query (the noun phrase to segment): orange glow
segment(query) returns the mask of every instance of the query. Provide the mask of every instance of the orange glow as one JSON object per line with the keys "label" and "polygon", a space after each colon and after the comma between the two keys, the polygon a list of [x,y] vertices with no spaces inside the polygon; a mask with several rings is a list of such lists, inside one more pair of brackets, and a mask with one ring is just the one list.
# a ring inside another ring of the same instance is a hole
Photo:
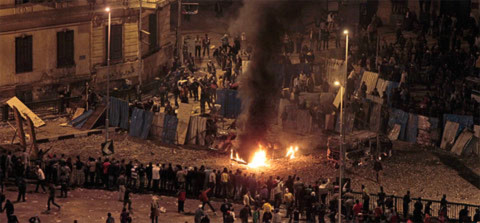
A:
{"label": "orange glow", "polygon": [[259,145],[259,149],[255,152],[252,161],[247,165],[252,168],[256,168],[261,167],[268,166],[267,160],[267,156],[265,150],[264,151],[261,145]]}
{"label": "orange glow", "polygon": [[254,153],[252,161],[249,164],[248,162],[248,165],[246,161],[239,157],[238,153],[237,153],[232,150],[230,156],[231,160],[238,162],[243,164],[247,164],[247,166],[251,168],[257,168],[262,167],[269,166],[267,162],[267,156],[266,152],[260,144],[258,150]]}
{"label": "orange glow", "polygon": [[287,152],[286,157],[290,159],[294,159],[295,158],[295,154],[298,150],[299,149],[298,146],[292,147],[294,146],[290,146],[290,147]]}

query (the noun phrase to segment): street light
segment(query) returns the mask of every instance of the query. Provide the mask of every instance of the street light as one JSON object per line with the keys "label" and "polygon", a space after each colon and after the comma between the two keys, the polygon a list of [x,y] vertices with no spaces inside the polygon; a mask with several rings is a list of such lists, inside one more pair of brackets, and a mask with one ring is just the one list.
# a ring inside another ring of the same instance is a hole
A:
{"label": "street light", "polygon": [[107,94],[106,107],[106,111],[105,130],[106,133],[105,138],[105,145],[109,144],[108,143],[109,135],[108,128],[109,130],[109,118],[110,102],[109,104],[110,98],[109,88],[110,76],[109,72],[110,66],[110,47],[111,27],[111,11],[109,7],[108,7],[104,10],[109,13],[108,14],[108,20],[107,49],[107,82],[106,87],[107,91],[106,96]]}
{"label": "street light", "polygon": [[340,150],[340,155],[339,178],[339,189],[338,212],[338,223],[342,223],[341,211],[342,211],[342,192],[343,187],[342,186],[344,167],[345,154],[344,149],[345,136],[344,129],[344,120],[343,105],[344,97],[343,95],[345,90],[346,90],[346,81],[348,77],[348,30],[344,30],[344,32],[342,32],[346,35],[346,39],[345,64],[346,69],[345,73],[346,75],[344,79],[344,84],[345,86],[341,86],[339,80],[334,83],[336,86],[340,86],[340,94],[341,98],[340,103],[340,139],[341,137],[340,143],[341,141]]}

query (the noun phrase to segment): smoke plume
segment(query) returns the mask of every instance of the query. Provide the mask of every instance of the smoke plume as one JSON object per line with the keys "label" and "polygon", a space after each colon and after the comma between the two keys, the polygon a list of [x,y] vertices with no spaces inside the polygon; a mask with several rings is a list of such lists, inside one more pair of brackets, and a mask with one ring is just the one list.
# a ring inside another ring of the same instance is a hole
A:
{"label": "smoke plume", "polygon": [[248,69],[240,78],[240,86],[239,91],[242,102],[242,113],[239,122],[239,126],[241,130],[239,137],[240,141],[240,148],[237,149],[240,156],[250,162],[254,152],[257,148],[258,143],[264,142],[270,127],[277,116],[276,109],[281,90],[281,86],[278,80],[279,74],[275,72],[275,68],[279,65],[282,46],[283,38],[289,27],[301,14],[301,10],[298,1],[282,0],[278,1],[270,0],[244,0],[244,5],[240,10],[238,18],[232,23],[229,33],[239,34],[245,31],[247,43],[254,49]]}

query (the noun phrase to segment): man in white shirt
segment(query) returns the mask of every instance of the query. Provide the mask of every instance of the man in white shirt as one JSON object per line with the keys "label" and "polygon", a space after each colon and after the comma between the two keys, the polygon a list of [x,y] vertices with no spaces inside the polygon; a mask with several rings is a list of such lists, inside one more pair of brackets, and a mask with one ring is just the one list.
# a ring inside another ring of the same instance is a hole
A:
{"label": "man in white shirt", "polygon": [[38,193],[39,186],[41,186],[42,189],[45,194],[46,191],[44,187],[45,181],[45,175],[42,169],[37,165],[35,171],[35,172],[37,176],[37,183],[35,193]]}
{"label": "man in white shirt", "polygon": [[159,164],[157,164],[153,166],[152,171],[153,188],[152,190],[155,192],[159,191],[158,190],[160,178],[160,168]]}

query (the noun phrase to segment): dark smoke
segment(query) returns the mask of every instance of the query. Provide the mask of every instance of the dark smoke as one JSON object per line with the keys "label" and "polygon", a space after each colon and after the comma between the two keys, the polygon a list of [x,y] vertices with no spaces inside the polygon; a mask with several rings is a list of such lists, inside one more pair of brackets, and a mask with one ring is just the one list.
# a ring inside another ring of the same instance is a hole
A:
{"label": "dark smoke", "polygon": [[238,18],[231,27],[230,33],[240,33],[245,32],[248,44],[253,47],[253,54],[247,72],[240,77],[240,86],[239,91],[242,102],[242,114],[240,118],[240,148],[238,148],[238,154],[249,162],[258,144],[264,142],[270,127],[276,118],[276,108],[282,87],[278,83],[279,75],[274,71],[275,67],[279,65],[282,48],[283,37],[293,23],[301,14],[301,10],[299,5],[299,1],[278,0],[245,0],[243,8],[240,11]]}

